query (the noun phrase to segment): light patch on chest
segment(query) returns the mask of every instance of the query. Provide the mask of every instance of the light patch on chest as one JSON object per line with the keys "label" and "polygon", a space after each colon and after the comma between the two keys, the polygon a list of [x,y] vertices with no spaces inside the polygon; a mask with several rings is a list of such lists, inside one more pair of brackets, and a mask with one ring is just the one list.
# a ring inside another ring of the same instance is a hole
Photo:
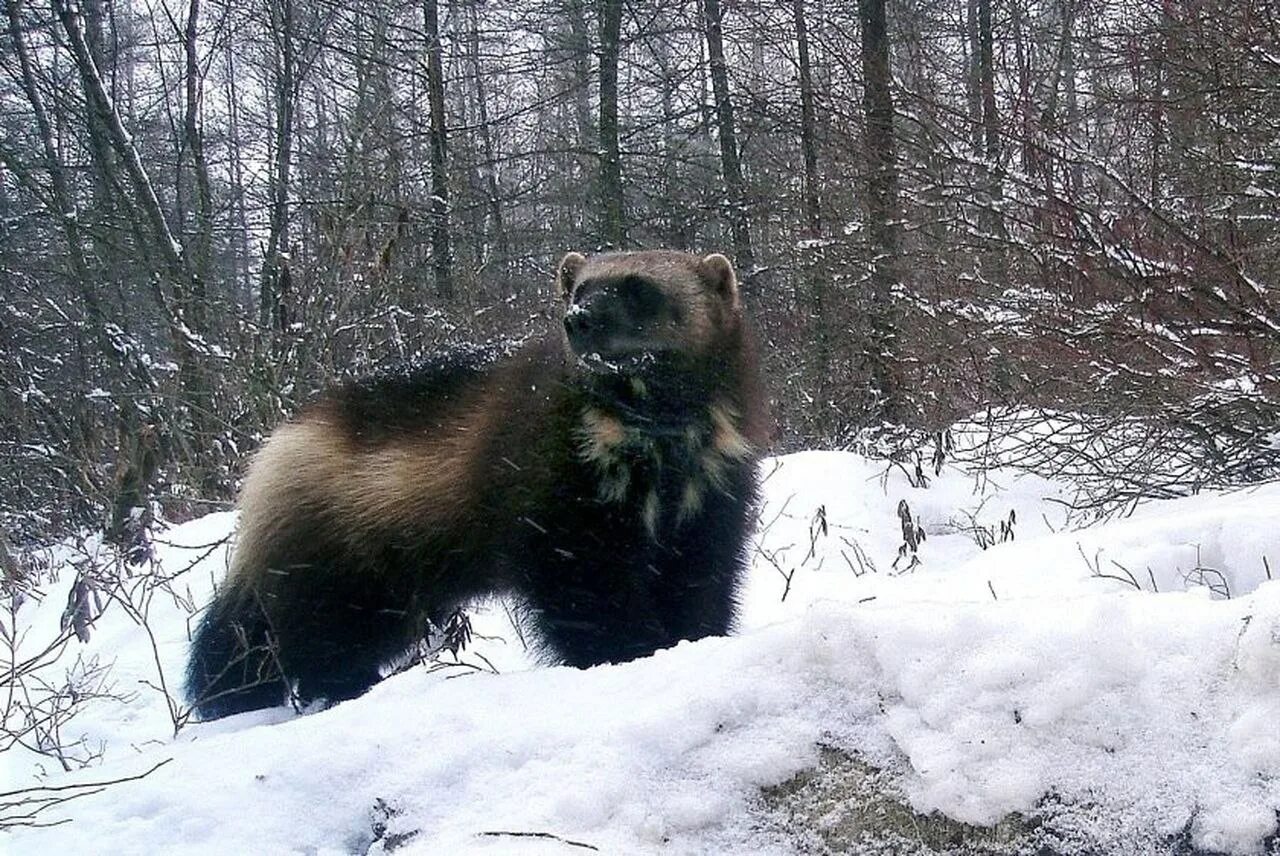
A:
{"label": "light patch on chest", "polygon": [[593,407],[589,407],[584,410],[579,434],[581,442],[580,453],[585,460],[592,462],[603,462],[613,458],[626,439],[626,431],[620,420]]}
{"label": "light patch on chest", "polygon": [[751,456],[753,450],[749,442],[739,429],[737,423],[739,415],[733,407],[719,402],[708,409],[712,425],[712,448],[725,458],[732,460],[745,460]]}
{"label": "light patch on chest", "polygon": [[593,406],[584,409],[578,433],[580,457],[597,471],[597,499],[609,504],[623,504],[634,494],[638,503],[641,522],[650,537],[656,539],[663,519],[663,500],[654,484],[638,481],[633,473],[638,463],[644,472],[659,473],[665,457],[668,465],[679,467],[685,479],[677,494],[669,500],[674,506],[675,525],[685,524],[702,511],[710,494],[725,487],[731,465],[750,457],[754,451],[738,427],[737,410],[722,402],[707,407],[705,420],[691,423],[681,437],[663,443],[656,441],[640,429],[627,427],[619,418]]}
{"label": "light patch on chest", "polygon": [[677,513],[677,523],[683,523],[692,518],[701,510],[705,492],[705,484],[703,478],[693,477],[685,483]]}
{"label": "light patch on chest", "polygon": [[626,498],[630,487],[631,473],[623,453],[627,438],[626,428],[618,418],[593,407],[588,407],[583,412],[578,434],[580,456],[587,463],[593,465],[597,472],[597,495],[600,500],[607,503],[622,503]]}
{"label": "light patch on chest", "polygon": [[650,489],[642,505],[641,518],[650,537],[656,539],[661,510],[658,496],[656,490]]}
{"label": "light patch on chest", "polygon": [[752,447],[737,426],[737,413],[731,406],[718,402],[708,409],[711,425],[711,439],[700,452],[699,460],[701,474],[708,487],[723,488],[730,465],[748,459],[753,453]]}

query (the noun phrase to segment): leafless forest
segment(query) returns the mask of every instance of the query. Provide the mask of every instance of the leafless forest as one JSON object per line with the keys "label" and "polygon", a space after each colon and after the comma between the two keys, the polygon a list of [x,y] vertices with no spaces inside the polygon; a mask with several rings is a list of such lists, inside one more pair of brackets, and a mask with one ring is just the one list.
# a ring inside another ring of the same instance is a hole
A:
{"label": "leafless forest", "polygon": [[451,343],[527,336],[552,318],[550,270],[563,251],[666,246],[731,254],[759,328],[778,422],[777,449],[858,444],[910,456],[958,419],[984,412],[996,430],[1053,411],[1070,429],[1025,448],[1026,464],[1092,469],[1120,495],[1167,493],[1276,476],[1280,466],[1280,8],[1273,0],[698,0],[534,0],[530,2],[285,0],[4,0],[0,86],[0,533],[14,543],[103,527],[128,548],[158,510],[177,520],[229,500],[246,455],[272,426],[329,380]]}

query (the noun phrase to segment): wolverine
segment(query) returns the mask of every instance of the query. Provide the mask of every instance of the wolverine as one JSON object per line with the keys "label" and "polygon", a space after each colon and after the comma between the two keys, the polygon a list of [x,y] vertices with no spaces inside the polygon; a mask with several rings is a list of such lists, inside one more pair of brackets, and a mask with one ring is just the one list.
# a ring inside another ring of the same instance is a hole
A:
{"label": "wolverine", "polygon": [[358,696],[380,679],[383,670],[469,602],[495,594],[514,597],[547,662],[583,667],[627,661],[675,644],[731,631],[758,491],[756,463],[770,432],[753,346],[732,263],[720,253],[701,257],[670,250],[566,255],[558,267],[558,324],[546,335],[506,354],[499,349],[458,351],[336,387],[273,433],[253,459],[242,489],[238,533],[227,578],[205,611],[194,635],[187,675],[188,698],[204,720],[280,704],[288,698],[333,703]]}

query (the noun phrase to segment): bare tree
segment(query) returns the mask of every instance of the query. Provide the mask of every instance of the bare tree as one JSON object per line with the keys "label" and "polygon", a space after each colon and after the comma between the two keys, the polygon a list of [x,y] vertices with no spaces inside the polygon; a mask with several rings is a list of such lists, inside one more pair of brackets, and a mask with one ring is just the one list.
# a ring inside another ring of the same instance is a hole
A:
{"label": "bare tree", "polygon": [[859,0],[859,15],[862,31],[862,67],[864,78],[863,106],[866,128],[863,148],[867,164],[866,193],[867,222],[872,255],[868,309],[870,317],[868,338],[864,346],[864,356],[872,382],[872,406],[878,415],[891,421],[901,419],[906,410],[896,364],[898,359],[898,326],[894,292],[899,283],[900,217],[898,202],[898,182],[888,27],[884,0]]}
{"label": "bare tree", "polygon": [[998,200],[1002,194],[999,119],[995,97],[994,68],[994,41],[992,17],[992,0],[977,0],[977,59],[976,64],[981,102],[983,141],[983,152],[987,174],[987,184],[984,210],[988,227],[997,233],[1003,229],[1002,220],[998,210]]}
{"label": "bare tree", "polygon": [[723,23],[719,0],[703,0],[705,31],[714,98],[722,171],[725,188],[725,208],[731,230],[734,252],[739,267],[749,273],[755,266],[751,245],[748,219],[728,75],[724,52],[722,31]]}
{"label": "bare tree", "polygon": [[451,300],[454,296],[452,273],[454,264],[450,238],[447,140],[442,52],[436,0],[424,0],[423,9],[424,29],[427,41],[428,96],[430,111],[430,139],[432,174],[431,184],[432,196],[432,255],[437,295],[443,300]]}
{"label": "bare tree", "polygon": [[804,0],[793,0],[793,11],[797,42],[798,79],[801,110],[800,138],[803,163],[803,196],[804,226],[811,237],[816,238],[821,234],[821,214],[819,202],[819,180],[817,168],[817,151],[814,89]]}
{"label": "bare tree", "polygon": [[599,0],[599,29],[600,33],[599,70],[599,124],[601,219],[601,234],[605,247],[622,248],[627,243],[619,131],[618,92],[618,70],[622,8],[622,0]]}
{"label": "bare tree", "polygon": [[[92,525],[142,549],[152,512],[181,518],[228,499],[239,467],[265,431],[332,378],[458,343],[525,334],[543,322],[547,266],[566,249],[674,246],[731,252],[756,281],[749,303],[761,329],[785,448],[862,443],[868,427],[908,445],[973,412],[1009,414],[1071,412],[1101,447],[1098,483],[1127,496],[1257,480],[1280,472],[1270,438],[1280,417],[1280,219],[1278,23],[1268,3],[1135,6],[1125,14],[1079,0],[739,4],[549,0],[526,4],[345,2],[187,0],[178,4],[32,3],[6,3],[0,72],[0,347],[0,523],[20,552],[26,541]],[[1105,426],[1136,423],[1148,457],[1123,457]],[[1149,472],[1134,460],[1188,460],[1175,474]],[[1046,448],[1024,457],[1039,466],[1061,452]]]}
{"label": "bare tree", "polygon": [[293,0],[267,0],[271,46],[271,85],[273,141],[269,187],[270,200],[267,242],[261,280],[259,307],[259,324],[282,335],[289,328],[292,279],[290,268],[291,251],[290,178],[293,158],[295,114],[299,83],[299,61],[295,40],[297,21]]}

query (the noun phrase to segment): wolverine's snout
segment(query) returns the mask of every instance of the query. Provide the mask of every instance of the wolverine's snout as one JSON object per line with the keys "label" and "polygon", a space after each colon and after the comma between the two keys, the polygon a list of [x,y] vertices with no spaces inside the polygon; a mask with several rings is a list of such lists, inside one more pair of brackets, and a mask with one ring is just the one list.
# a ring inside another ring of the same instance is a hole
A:
{"label": "wolverine's snout", "polygon": [[618,300],[606,292],[597,291],[571,304],[566,311],[564,323],[570,346],[577,355],[598,354],[606,358],[626,351],[628,343],[635,339],[634,322],[626,317]]}

